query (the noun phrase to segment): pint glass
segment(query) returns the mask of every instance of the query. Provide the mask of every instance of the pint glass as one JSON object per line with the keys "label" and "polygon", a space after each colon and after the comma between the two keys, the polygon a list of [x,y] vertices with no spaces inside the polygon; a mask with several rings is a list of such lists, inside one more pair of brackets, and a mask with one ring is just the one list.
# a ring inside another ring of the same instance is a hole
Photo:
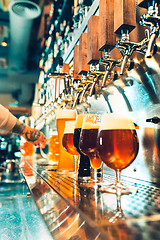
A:
{"label": "pint glass", "polygon": [[58,169],[59,171],[63,171],[67,170],[73,172],[74,172],[74,163],[73,156],[67,152],[64,148],[62,143],[63,135],[65,127],[65,122],[68,121],[74,121],[76,118],[76,110],[64,109],[58,109],[56,112],[56,122],[58,134],[59,142],[60,156],[58,165]]}

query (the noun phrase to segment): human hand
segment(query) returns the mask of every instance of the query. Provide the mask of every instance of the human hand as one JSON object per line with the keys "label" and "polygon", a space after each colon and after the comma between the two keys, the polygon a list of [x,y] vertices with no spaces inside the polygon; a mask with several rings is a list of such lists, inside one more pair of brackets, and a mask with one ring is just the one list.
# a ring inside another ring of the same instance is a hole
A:
{"label": "human hand", "polygon": [[46,144],[47,140],[47,139],[43,133],[35,128],[32,128],[28,126],[21,122],[17,119],[17,121],[15,125],[12,130],[12,132],[17,134],[21,136],[27,141],[32,143],[36,146],[44,148]]}
{"label": "human hand", "polygon": [[32,142],[35,146],[44,148],[46,144],[47,140],[47,139],[44,134],[40,131],[34,128],[31,128],[27,126],[25,129],[25,130],[22,135],[22,137],[23,137],[27,140],[25,141]]}

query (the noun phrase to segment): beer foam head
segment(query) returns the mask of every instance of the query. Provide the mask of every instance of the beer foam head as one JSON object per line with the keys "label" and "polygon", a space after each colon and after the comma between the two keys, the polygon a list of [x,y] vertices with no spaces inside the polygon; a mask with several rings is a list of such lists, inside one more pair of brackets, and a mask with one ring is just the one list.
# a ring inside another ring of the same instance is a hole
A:
{"label": "beer foam head", "polygon": [[76,121],[67,121],[66,120],[65,125],[64,133],[74,133],[75,125]]}
{"label": "beer foam head", "polygon": [[99,127],[99,123],[97,121],[97,116],[93,114],[86,114],[83,120],[82,128],[85,129],[98,129]]}
{"label": "beer foam head", "polygon": [[57,120],[58,119],[66,119],[67,118],[76,119],[76,110],[66,109],[58,109],[55,114]]}
{"label": "beer foam head", "polygon": [[83,120],[83,119],[85,115],[86,114],[80,114],[78,115],[77,116],[76,121],[75,128],[82,128]]}
{"label": "beer foam head", "polygon": [[119,129],[135,129],[135,126],[131,118],[125,115],[117,115],[113,113],[107,113],[109,114],[104,114],[102,117],[102,118],[100,126],[100,130]]}

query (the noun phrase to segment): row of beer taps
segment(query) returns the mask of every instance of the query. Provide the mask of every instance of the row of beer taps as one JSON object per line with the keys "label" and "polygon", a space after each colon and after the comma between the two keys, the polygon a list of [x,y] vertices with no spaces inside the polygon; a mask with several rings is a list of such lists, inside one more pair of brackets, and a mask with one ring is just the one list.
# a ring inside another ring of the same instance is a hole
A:
{"label": "row of beer taps", "polygon": [[[157,0],[151,0],[148,5],[147,13],[141,16],[140,20],[140,24],[147,27],[145,30],[145,37],[142,41],[138,42],[134,42],[130,41],[129,36],[129,30],[125,29],[121,31],[121,36],[120,40],[116,41],[115,47],[120,50],[121,58],[119,59],[115,59],[111,58],[110,54],[110,50],[104,52],[103,57],[99,59],[99,63],[96,65],[91,65],[89,71],[81,75],[81,80],[74,80],[70,74],[65,74],[65,73],[61,75],[57,73],[50,73],[49,76],[51,78],[55,77],[64,79],[65,85],[64,83],[65,88],[61,96],[61,100],[57,103],[56,107],[64,107],[65,104],[71,108],[75,108],[79,104],[83,104],[84,100],[87,96],[91,96],[105,88],[109,85],[114,83],[117,79],[122,78],[126,74],[126,70],[130,71],[130,70],[134,69],[135,63],[132,57],[133,52],[137,52],[143,54],[145,58],[150,58],[159,50],[156,44],[156,40],[159,34],[160,22],[160,18],[158,15],[158,5]],[[117,72],[116,68],[120,68],[121,69]],[[72,98],[68,97],[72,95]]]}

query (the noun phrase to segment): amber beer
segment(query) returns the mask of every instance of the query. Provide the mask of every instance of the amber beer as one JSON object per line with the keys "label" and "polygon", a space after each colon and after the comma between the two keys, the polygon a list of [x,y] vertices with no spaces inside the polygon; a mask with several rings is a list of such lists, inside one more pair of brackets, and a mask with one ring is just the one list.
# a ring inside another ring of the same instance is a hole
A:
{"label": "amber beer", "polygon": [[69,153],[73,155],[78,155],[78,153],[74,146],[73,139],[75,125],[75,121],[66,121],[65,124],[65,128],[62,141],[63,146],[65,150]]}
{"label": "amber beer", "polygon": [[56,111],[56,122],[58,135],[59,141],[60,153],[60,157],[58,165],[58,170],[61,171],[69,170],[70,171],[74,171],[74,165],[73,156],[67,152],[64,148],[62,144],[63,135],[65,127],[65,122],[67,121],[71,121],[76,120],[76,110],[62,109],[60,109]]}
{"label": "amber beer", "polygon": [[32,143],[25,141],[22,142],[20,147],[22,156],[33,156],[34,151],[34,147]]}
{"label": "amber beer", "polygon": [[81,178],[86,178],[90,177],[90,161],[88,157],[88,156],[85,155],[80,151],[79,146],[79,142],[81,130],[83,122],[83,117],[84,119],[85,114],[81,114],[77,116],[75,127],[74,133],[73,140],[74,145],[77,151],[80,155],[80,160],[78,173],[78,177]]}
{"label": "amber beer", "polygon": [[98,137],[98,142],[97,149],[100,156],[103,162],[109,167],[115,170],[115,171],[120,170],[120,171],[125,168],[127,167],[133,162],[137,155],[139,148],[139,144],[137,134],[133,122],[128,120],[129,119],[108,118],[107,116],[103,116],[103,120],[100,127],[100,131]]}
{"label": "amber beer", "polygon": [[[91,164],[92,168],[97,169],[99,169],[100,168],[102,164],[102,160],[100,158],[96,149],[97,140],[99,124],[98,126],[94,126],[96,127],[91,129],[90,128],[86,129],[84,127],[81,131],[82,138],[80,138],[80,144],[79,144],[81,152],[88,156],[91,162]],[[92,127],[91,125],[90,127]]]}
{"label": "amber beer", "polygon": [[49,161],[50,161],[54,164],[58,164],[59,160],[59,143],[58,134],[56,130],[52,130],[49,135]]}

